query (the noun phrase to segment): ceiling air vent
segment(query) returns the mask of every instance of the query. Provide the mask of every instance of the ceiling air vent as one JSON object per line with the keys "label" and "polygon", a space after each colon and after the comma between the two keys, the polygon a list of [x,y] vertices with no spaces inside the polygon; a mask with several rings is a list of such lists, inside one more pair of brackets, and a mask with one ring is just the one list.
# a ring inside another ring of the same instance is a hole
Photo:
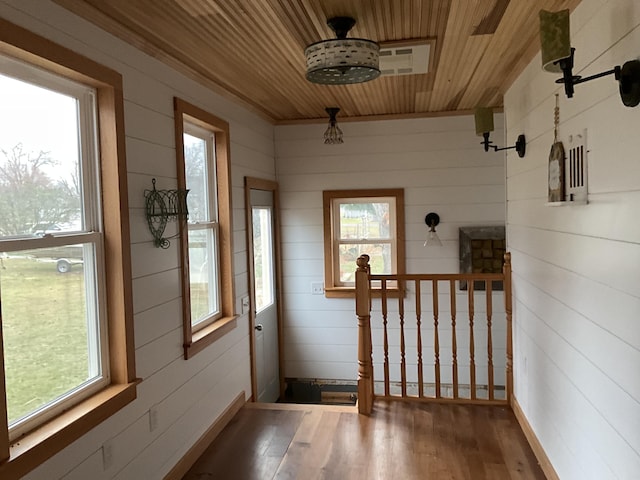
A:
{"label": "ceiling air vent", "polygon": [[432,45],[431,41],[422,40],[418,41],[389,42],[380,44],[379,63],[379,67],[382,76],[393,76],[419,74],[424,74],[428,73],[429,61],[430,53]]}

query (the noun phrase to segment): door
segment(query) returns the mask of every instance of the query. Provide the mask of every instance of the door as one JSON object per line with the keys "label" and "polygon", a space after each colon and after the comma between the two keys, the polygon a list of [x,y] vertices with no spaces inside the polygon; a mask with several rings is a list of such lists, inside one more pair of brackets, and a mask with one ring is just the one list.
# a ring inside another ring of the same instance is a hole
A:
{"label": "door", "polygon": [[245,190],[247,202],[247,229],[249,268],[250,325],[252,329],[252,377],[253,399],[259,402],[276,402],[281,394],[280,314],[279,291],[279,266],[277,220],[277,183],[258,179],[245,178]]}

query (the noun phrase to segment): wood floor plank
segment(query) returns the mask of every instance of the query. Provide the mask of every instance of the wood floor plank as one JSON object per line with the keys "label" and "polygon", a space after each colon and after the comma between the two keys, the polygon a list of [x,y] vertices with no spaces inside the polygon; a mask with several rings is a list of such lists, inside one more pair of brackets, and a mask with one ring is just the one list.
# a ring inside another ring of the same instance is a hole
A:
{"label": "wood floor plank", "polygon": [[386,480],[390,479],[419,480],[544,480],[544,476],[512,412],[507,407],[376,401],[371,417],[362,416],[352,409],[329,409],[311,405],[287,407],[284,403],[275,408],[253,404],[242,409],[186,475],[183,480],[217,479],[222,480],[314,480]]}

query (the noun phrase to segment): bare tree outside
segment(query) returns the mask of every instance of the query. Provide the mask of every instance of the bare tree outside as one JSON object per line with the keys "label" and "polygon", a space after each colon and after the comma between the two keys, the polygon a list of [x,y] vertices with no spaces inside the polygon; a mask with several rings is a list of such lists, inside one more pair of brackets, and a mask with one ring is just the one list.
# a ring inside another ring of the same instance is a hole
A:
{"label": "bare tree outside", "polygon": [[80,210],[80,195],[77,174],[69,179],[53,179],[49,173],[59,165],[46,151],[25,151],[22,142],[7,150],[0,148],[0,236],[23,235],[33,233],[35,226],[72,222],[79,218]]}

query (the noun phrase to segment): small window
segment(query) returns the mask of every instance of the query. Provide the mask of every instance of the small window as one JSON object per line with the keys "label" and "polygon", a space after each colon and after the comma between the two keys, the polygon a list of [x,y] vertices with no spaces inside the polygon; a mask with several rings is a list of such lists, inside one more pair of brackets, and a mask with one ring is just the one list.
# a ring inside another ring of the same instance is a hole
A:
{"label": "small window", "polygon": [[274,251],[274,247],[272,235],[273,229],[273,211],[271,206],[252,206],[253,230],[254,260],[255,294],[256,312],[259,313],[273,304],[275,300],[275,278],[272,252]]}
{"label": "small window", "polygon": [[176,143],[179,178],[178,186],[189,190],[187,200],[189,215],[187,222],[181,226],[181,244],[183,291],[184,340],[185,358],[189,358],[235,326],[234,299],[231,238],[230,165],[228,155],[229,129],[227,123],[196,107],[176,98],[175,103]]}
{"label": "small window", "polygon": [[372,274],[395,274],[404,272],[404,198],[402,189],[324,191],[325,264],[325,291],[327,297],[354,296],[356,260],[362,254],[369,255]]}

